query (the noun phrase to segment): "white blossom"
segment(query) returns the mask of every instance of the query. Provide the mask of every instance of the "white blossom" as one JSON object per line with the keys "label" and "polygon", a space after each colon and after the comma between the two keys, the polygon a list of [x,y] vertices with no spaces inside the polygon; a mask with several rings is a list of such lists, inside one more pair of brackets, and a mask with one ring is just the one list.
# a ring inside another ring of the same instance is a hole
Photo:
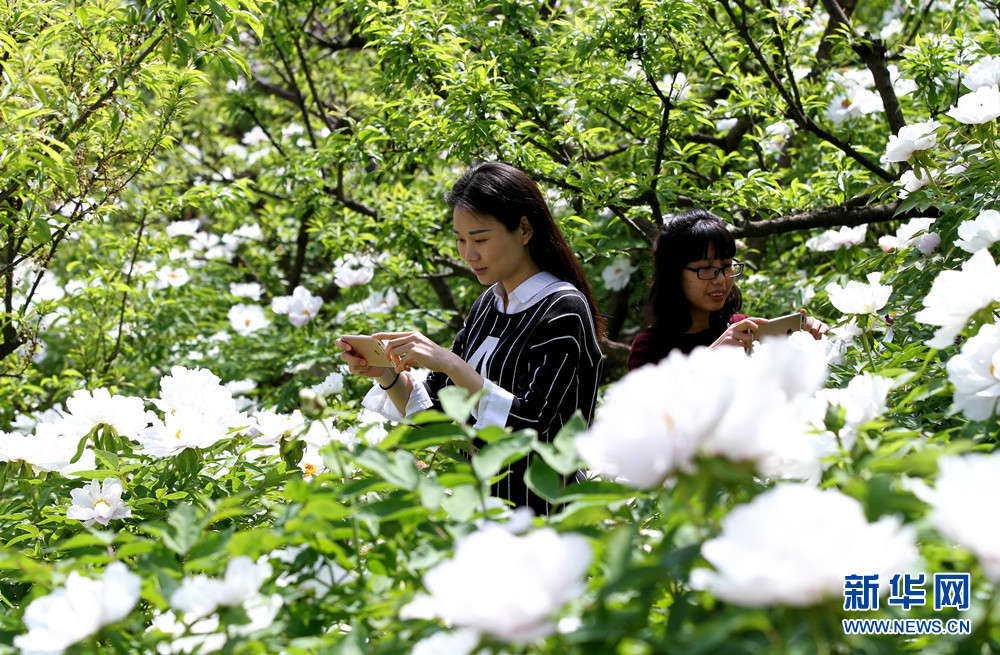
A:
{"label": "white blossom", "polygon": [[132,611],[139,599],[141,588],[141,578],[127,570],[125,564],[116,561],[109,564],[100,579],[84,578],[75,571],[71,572],[64,586],[58,587],[50,594],[32,601],[25,610],[24,620],[29,632],[14,637],[13,644],[25,654],[33,653],[61,654],[69,647],[98,632],[102,627],[120,621]]}
{"label": "white blossom", "polygon": [[166,266],[157,270],[155,275],[157,280],[154,286],[159,289],[182,286],[190,280],[190,276],[185,268],[174,268]]}
{"label": "white blossom", "polygon": [[65,402],[66,409],[59,427],[65,434],[82,437],[90,433],[94,428],[103,425],[113,428],[117,434],[133,439],[145,429],[156,416],[145,409],[143,399],[110,394],[106,388],[99,388],[92,391],[78,390]]}
{"label": "white blossom", "polygon": [[329,396],[338,393],[343,390],[344,382],[344,377],[342,373],[336,372],[331,372],[323,381],[310,388],[320,396]]}
{"label": "white blossom", "polygon": [[271,308],[275,313],[288,315],[290,323],[296,327],[300,327],[314,319],[323,303],[322,299],[311,294],[305,287],[297,286],[293,291],[292,295],[272,298]]}
{"label": "white blossom", "polygon": [[958,227],[958,239],[954,244],[968,252],[973,253],[989,247],[1000,239],[1000,214],[997,210],[989,209],[981,212],[975,219],[962,222]]}
{"label": "white blossom", "polygon": [[968,549],[975,555],[987,576],[995,583],[1000,582],[1000,523],[989,518],[995,510],[996,485],[1000,475],[1000,454],[994,453],[987,454],[976,453],[959,456],[945,456],[938,459],[939,472],[934,489],[917,486],[916,495],[931,506],[930,520],[941,535]]}
{"label": "white blossom", "polygon": [[556,626],[549,620],[557,610],[583,592],[586,574],[592,558],[591,548],[584,537],[572,533],[560,534],[551,529],[540,529],[523,536],[514,535],[495,524],[490,523],[458,541],[453,558],[440,563],[425,573],[422,579],[428,594],[420,594],[400,612],[403,619],[436,617],[460,628],[468,628],[508,642],[525,643],[553,633]]}
{"label": "white blossom", "polygon": [[66,515],[69,519],[82,521],[85,527],[89,527],[96,523],[107,526],[110,521],[131,517],[131,509],[121,498],[123,489],[119,480],[115,478],[107,478],[100,482],[93,480],[83,488],[71,490],[72,503],[69,507]]}
{"label": "white blossom", "polygon": [[306,425],[306,419],[299,410],[295,410],[290,414],[279,414],[271,410],[266,410],[256,415],[256,426],[260,433],[253,441],[259,445],[268,445],[275,444],[283,438],[298,434],[304,430]]}
{"label": "white blossom", "polygon": [[886,591],[892,574],[907,570],[916,563],[915,531],[895,517],[884,517],[873,523],[868,522],[860,503],[835,489],[820,490],[811,485],[787,483],[765,492],[746,505],[736,507],[722,521],[721,535],[702,544],[702,555],[715,569],[694,569],[689,581],[693,588],[709,591],[721,599],[740,606],[763,607],[776,605],[809,606],[827,599],[843,598],[845,576],[859,573],[878,574],[881,591]]}
{"label": "white blossom", "polygon": [[987,56],[968,67],[967,74],[962,78],[962,82],[970,91],[975,91],[983,87],[992,87],[1000,84],[1000,57],[992,56]]}
{"label": "white blossom", "polygon": [[374,259],[351,254],[347,254],[337,259],[334,263],[334,282],[341,288],[363,285],[369,283],[374,278],[375,264]]}
{"label": "white blossom", "polygon": [[826,111],[827,118],[833,123],[838,124],[856,119],[872,113],[883,111],[883,104],[880,96],[872,91],[860,86],[855,86],[831,99]]}
{"label": "white blossom", "polygon": [[201,575],[186,577],[170,597],[170,604],[173,609],[184,612],[186,621],[205,617],[214,612],[220,607],[244,607],[259,596],[261,585],[271,576],[273,569],[266,559],[256,563],[248,557],[240,556],[232,559],[227,565],[224,576],[221,580]]}
{"label": "white blossom", "polygon": [[930,184],[931,180],[924,170],[916,171],[911,169],[904,172],[900,177],[898,183],[901,187],[898,193],[899,199],[905,199],[912,193]]}
{"label": "white blossom", "polygon": [[444,631],[438,632],[417,642],[411,651],[411,655],[471,655],[481,640],[480,634],[473,630],[466,629],[451,631]]}
{"label": "white blossom", "polygon": [[936,220],[932,218],[915,218],[899,226],[895,235],[885,235],[879,239],[879,246],[886,252],[896,249],[901,250],[914,246],[924,255],[930,255],[941,243],[940,235],[929,230]]}
{"label": "white blossom", "polygon": [[638,269],[636,268],[627,257],[618,257],[602,271],[602,276],[605,286],[610,290],[615,291],[623,289],[627,284],[632,273]]}
{"label": "white blossom", "polygon": [[971,317],[978,311],[1000,299],[1000,272],[988,250],[984,249],[977,252],[961,266],[961,271],[945,270],[938,274],[924,300],[924,308],[916,313],[914,317],[917,321],[940,327],[926,344],[934,348],[944,348],[953,344],[955,338],[966,326]]}
{"label": "white blossom", "polygon": [[180,221],[175,221],[168,224],[165,230],[168,236],[172,237],[185,236],[190,237],[197,233],[201,222],[198,218]]}
{"label": "white blossom", "polygon": [[947,115],[964,124],[982,124],[991,122],[1000,116],[1000,91],[997,86],[982,86],[975,91],[964,95],[958,99],[957,105],[948,111]]}
{"label": "white blossom", "polygon": [[[844,409],[844,426],[839,433],[841,445],[846,449],[851,449],[856,441],[857,428],[881,416],[887,410],[887,396],[893,384],[893,379],[874,375],[866,372],[862,374],[854,376],[844,388],[820,390],[816,395],[824,408],[828,405],[838,406]],[[828,454],[836,451],[835,439],[831,433],[828,439],[824,454]]]}
{"label": "white blossom", "polygon": [[263,288],[259,283],[253,282],[251,283],[232,283],[229,285],[230,293],[236,297],[247,298],[255,301],[259,300],[263,294]]}
{"label": "white blossom", "polygon": [[245,145],[251,146],[269,142],[268,136],[260,126],[255,125],[252,129],[244,134],[241,142]]}
{"label": "white blossom", "polygon": [[932,120],[903,126],[896,135],[891,135],[887,144],[885,159],[891,162],[908,161],[914,152],[930,149],[936,145],[936,137],[935,130],[941,126],[939,122]]}
{"label": "white blossom", "polygon": [[982,327],[977,334],[964,343],[959,353],[952,357],[946,365],[949,380],[955,388],[954,400],[956,407],[972,420],[985,420],[993,414],[1000,399],[1000,324],[987,324]]}
{"label": "white blossom", "polygon": [[228,317],[230,324],[236,332],[242,336],[248,336],[257,331],[270,325],[270,320],[265,316],[263,308],[257,305],[238,304],[232,306],[228,313]]}
{"label": "white blossom", "polygon": [[881,273],[875,272],[867,275],[868,284],[851,280],[845,288],[836,283],[830,283],[825,288],[831,303],[841,312],[847,314],[869,314],[874,313],[885,306],[892,292],[892,286],[880,284]]}
{"label": "white blossom", "polygon": [[863,242],[866,236],[867,226],[863,224],[855,227],[849,227],[845,226],[835,230],[828,230],[807,240],[805,246],[814,251],[823,252],[836,250],[840,248],[859,244]]}
{"label": "white blossom", "polygon": [[816,450],[802,438],[808,418],[801,402],[826,382],[828,356],[824,345],[804,333],[758,345],[752,358],[738,348],[696,349],[688,356],[676,350],[659,363],[636,369],[609,387],[592,427],[574,439],[578,452],[591,470],[639,489],[660,486],[677,471],[691,472],[698,454],[754,462],[762,473],[776,476],[809,474],[816,463]]}

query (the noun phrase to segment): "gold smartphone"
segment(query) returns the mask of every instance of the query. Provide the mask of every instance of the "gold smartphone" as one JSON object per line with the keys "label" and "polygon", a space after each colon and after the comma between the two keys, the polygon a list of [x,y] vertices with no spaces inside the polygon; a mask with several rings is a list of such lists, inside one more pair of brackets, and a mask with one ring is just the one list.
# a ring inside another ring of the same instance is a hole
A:
{"label": "gold smartphone", "polygon": [[386,365],[390,363],[387,355],[381,342],[373,337],[364,335],[341,335],[340,338],[349,344],[354,354],[363,357],[370,366],[377,366]]}
{"label": "gold smartphone", "polygon": [[768,323],[759,326],[755,336],[758,340],[765,338],[781,336],[787,336],[796,331],[800,331],[804,326],[804,314],[797,312],[792,314],[770,319]]}

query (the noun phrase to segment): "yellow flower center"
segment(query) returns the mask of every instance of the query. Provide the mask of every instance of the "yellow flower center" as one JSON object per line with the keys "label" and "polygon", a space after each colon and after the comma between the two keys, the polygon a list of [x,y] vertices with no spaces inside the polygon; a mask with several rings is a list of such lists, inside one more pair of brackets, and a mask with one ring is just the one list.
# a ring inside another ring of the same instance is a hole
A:
{"label": "yellow flower center", "polygon": [[675,427],[675,422],[670,413],[664,412],[663,415],[663,419],[665,423],[668,430],[673,431]]}
{"label": "yellow flower center", "polygon": [[245,326],[249,327],[251,324],[251,320],[249,319],[245,319]]}
{"label": "yellow flower center", "polygon": [[304,475],[309,476],[316,474],[316,466],[308,463],[303,465]]}
{"label": "yellow flower center", "polygon": [[178,429],[175,434],[175,439],[177,439],[179,440],[181,435],[181,431],[182,430]]}
{"label": "yellow flower center", "polygon": [[105,505],[110,508],[110,504],[106,501],[103,499],[98,499],[94,504],[94,509],[96,509],[98,505],[103,503]]}

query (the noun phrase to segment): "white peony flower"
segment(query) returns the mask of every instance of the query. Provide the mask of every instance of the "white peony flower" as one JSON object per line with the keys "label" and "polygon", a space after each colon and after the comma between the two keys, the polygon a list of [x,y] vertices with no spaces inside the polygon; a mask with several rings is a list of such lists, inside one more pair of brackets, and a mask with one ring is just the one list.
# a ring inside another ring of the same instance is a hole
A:
{"label": "white peony flower", "polygon": [[721,535],[702,544],[702,555],[715,569],[694,569],[689,581],[693,588],[708,591],[726,601],[740,606],[763,607],[776,605],[807,606],[832,598],[842,597],[846,575],[878,573],[881,590],[886,591],[892,574],[910,569],[916,562],[915,531],[894,517],[885,517],[874,523],[869,523],[859,502],[834,489],[820,490],[811,485],[787,483],[765,492],[749,503],[735,508],[723,519]]}
{"label": "white peony flower", "polygon": [[985,420],[993,414],[1000,399],[1000,325],[989,324],[983,326],[978,333],[963,344],[961,351],[950,359],[946,366],[949,380],[955,388],[954,403],[971,420]]}
{"label": "white peony flower", "polygon": [[414,645],[410,655],[471,655],[481,640],[481,635],[474,630],[464,629],[447,632],[441,631],[421,640]]}
{"label": "white peony flower", "polygon": [[880,284],[881,274],[876,272],[867,276],[868,284],[850,280],[845,288],[835,282],[828,284],[826,288],[830,301],[838,310],[845,314],[872,314],[885,306],[892,292],[892,286]]}
{"label": "white peony flower", "polygon": [[975,91],[964,95],[959,99],[957,105],[945,113],[963,124],[982,124],[991,122],[1000,116],[1000,91],[997,86],[982,86]]}
{"label": "white peony flower", "polygon": [[291,296],[283,296],[272,299],[271,308],[275,313],[288,315],[290,323],[296,327],[300,327],[314,319],[323,303],[323,299],[312,295],[305,287],[297,286]]}
{"label": "white peony flower", "polygon": [[996,483],[1000,476],[1000,453],[981,454],[977,453],[960,456],[943,456],[938,461],[939,471],[934,490],[922,485],[914,490],[917,496],[932,506],[930,520],[941,535],[968,549],[977,557],[984,572],[994,583],[1000,582],[1000,523],[988,519],[995,509]]}
{"label": "white peony flower", "polygon": [[321,382],[310,389],[321,396],[328,396],[339,393],[343,390],[344,382],[344,375],[338,372],[332,372]]}
{"label": "white peony flower", "polygon": [[1000,57],[992,56],[987,56],[975,63],[969,67],[967,73],[962,79],[962,83],[971,91],[975,91],[983,87],[991,87],[1000,85]]}
{"label": "white peony flower", "polygon": [[260,300],[264,290],[262,286],[258,283],[232,283],[229,285],[230,293],[236,297],[247,298],[255,301]]}
{"label": "white peony flower", "polygon": [[908,161],[914,152],[933,148],[936,144],[936,137],[935,130],[941,126],[939,122],[931,120],[925,122],[910,124],[899,129],[898,135],[890,135],[885,156],[887,161],[894,162]]}
{"label": "white peony flower", "polygon": [[220,606],[229,607],[245,607],[260,595],[260,586],[271,576],[273,569],[266,559],[256,563],[247,556],[238,556],[229,562],[222,580],[211,578],[204,575],[197,575],[185,578],[171,596],[170,604],[173,609],[184,612],[185,621],[203,618],[216,611]]}
{"label": "white peony flower", "polygon": [[898,193],[899,199],[905,199],[912,193],[930,184],[930,177],[923,174],[922,170],[919,174],[912,169],[906,171],[900,176],[899,183],[901,187]]}
{"label": "white peony flower", "polygon": [[883,111],[883,104],[881,98],[877,93],[860,86],[855,86],[850,88],[842,94],[834,97],[827,106],[826,114],[831,123],[838,124],[853,120],[872,113]]}
{"label": "white peony flower", "polygon": [[62,654],[69,647],[98,632],[102,627],[120,621],[132,611],[139,599],[141,588],[141,577],[131,573],[122,562],[109,563],[101,579],[84,578],[75,571],[71,572],[64,586],[56,588],[51,594],[32,601],[25,610],[24,620],[29,632],[14,637],[13,644],[24,653]]}
{"label": "white peony flower", "polygon": [[437,617],[457,627],[472,629],[504,641],[525,643],[553,633],[556,627],[549,618],[565,604],[579,596],[584,590],[586,573],[592,558],[591,548],[584,537],[574,534],[559,534],[547,527],[522,536],[512,534],[498,525],[490,523],[458,541],[453,558],[437,565],[424,574],[423,581],[428,594],[420,594],[400,612],[401,619]]}
{"label": "white peony flower", "polygon": [[277,443],[281,438],[302,432],[305,428],[306,422],[300,411],[296,409],[290,415],[278,414],[271,410],[266,410],[258,414],[256,418],[256,426],[260,433],[253,441],[259,445],[271,445]]}
{"label": "white peony flower", "polygon": [[270,325],[270,321],[265,315],[263,309],[259,305],[238,304],[232,306],[228,313],[228,317],[230,324],[236,332],[242,336],[248,336],[253,333]]}
{"label": "white peony flower", "polygon": [[334,282],[341,288],[363,285],[372,281],[375,270],[375,261],[369,257],[363,257],[352,254],[348,254],[334,261]]}
{"label": "white peony flower", "polygon": [[627,286],[630,276],[637,269],[627,257],[618,257],[608,266],[602,271],[602,276],[605,286],[610,290],[615,291],[623,289]]}
{"label": "white peony flower", "polygon": [[254,126],[250,131],[246,132],[241,140],[242,143],[249,146],[258,145],[262,143],[267,143],[269,139],[265,131],[259,126]]}
{"label": "white peony flower", "polygon": [[99,388],[92,391],[78,390],[65,402],[66,408],[59,426],[64,434],[80,437],[87,435],[97,426],[104,425],[112,427],[119,435],[133,439],[145,429],[156,416],[145,409],[143,399],[110,394],[107,389]]}
{"label": "white peony flower", "polygon": [[[840,432],[841,443],[846,450],[852,448],[856,441],[858,427],[879,417],[886,411],[888,394],[893,384],[893,379],[879,376],[873,376],[866,372],[852,378],[846,387],[837,389],[823,389],[816,394],[816,398],[822,402],[824,407],[828,405],[840,406],[845,410],[844,425]],[[837,451],[835,439],[831,433],[822,454],[830,454]],[[823,421],[821,415],[818,420]]]}
{"label": "white peony flower", "polygon": [[79,438],[65,435],[56,424],[37,424],[34,435],[0,432],[0,462],[25,462],[36,472],[44,472],[59,471],[69,466],[77,448]]}
{"label": "white peony flower", "polygon": [[781,152],[785,147],[789,138],[793,131],[793,123],[786,121],[783,121],[769,125],[764,131],[764,137],[761,141],[761,145],[767,152]]}
{"label": "white peony flower", "polygon": [[940,235],[929,230],[936,220],[932,218],[915,218],[899,226],[895,235],[885,235],[879,239],[879,245],[884,251],[888,252],[895,249],[902,250],[914,246],[924,255],[930,255],[941,243]]}
{"label": "white peony flower", "polygon": [[192,219],[172,222],[168,224],[165,230],[167,235],[171,237],[185,236],[190,237],[197,233],[200,225],[200,219]]}
{"label": "white peony flower", "polygon": [[981,309],[1000,299],[1000,272],[988,250],[984,249],[977,252],[961,266],[961,271],[945,270],[938,275],[924,300],[924,308],[916,313],[914,318],[921,323],[939,326],[933,338],[926,343],[930,346],[939,349],[952,345],[956,337],[966,326],[971,317]]}
{"label": "white peony flower", "polygon": [[805,244],[807,248],[816,251],[823,252],[836,250],[842,247],[847,247],[859,244],[863,242],[866,236],[867,226],[863,224],[855,227],[842,227],[837,230],[828,230],[807,240]]}
{"label": "white peony flower", "polygon": [[169,287],[181,287],[191,279],[186,269],[182,268],[174,268],[166,266],[157,270],[155,275],[157,280],[154,286],[158,289],[163,289]]}
{"label": "white peony flower", "polygon": [[[163,421],[157,420],[137,439],[143,446],[142,453],[161,458],[174,456],[186,449],[201,449],[208,448],[225,439],[229,438],[230,426],[228,421],[224,421],[219,417],[204,414],[188,407],[184,407],[166,415]],[[235,411],[235,401],[233,407]]]}
{"label": "white peony flower", "polygon": [[791,338],[760,344],[751,358],[738,348],[696,349],[688,356],[675,351],[659,363],[637,369],[609,387],[592,427],[574,439],[577,450],[592,471],[638,488],[658,487],[677,471],[692,471],[696,455],[719,456],[736,461],[753,461],[765,475],[799,475],[817,463],[816,450],[802,438],[808,417],[801,402],[824,384],[827,373],[827,348],[804,333]]}
{"label": "white peony flower", "polygon": [[988,248],[1000,239],[1000,214],[997,210],[989,209],[981,212],[975,219],[965,221],[958,226],[958,239],[955,245],[970,253],[974,253],[982,249]]}
{"label": "white peony flower", "polygon": [[71,494],[73,503],[69,507],[66,515],[69,519],[82,521],[85,527],[91,527],[95,522],[107,526],[110,520],[121,519],[131,517],[131,509],[121,498],[123,489],[119,480],[115,478],[106,478],[102,483],[92,479],[89,484],[80,489],[72,489]]}

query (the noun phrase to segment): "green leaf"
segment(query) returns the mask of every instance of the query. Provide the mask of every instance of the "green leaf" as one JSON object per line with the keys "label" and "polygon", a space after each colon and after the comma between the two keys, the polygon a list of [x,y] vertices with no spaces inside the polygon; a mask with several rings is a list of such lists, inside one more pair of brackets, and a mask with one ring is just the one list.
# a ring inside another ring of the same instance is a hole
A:
{"label": "green leaf", "polygon": [[375,472],[385,480],[398,487],[409,490],[415,489],[419,481],[419,474],[414,463],[412,454],[404,450],[398,450],[391,455],[378,449],[359,446],[354,456],[354,460],[362,466]]}
{"label": "green leaf", "polygon": [[533,457],[525,475],[525,483],[533,492],[549,501],[555,501],[559,493],[562,482],[561,476],[540,457]]}
{"label": "green leaf", "polygon": [[532,437],[521,433],[512,435],[508,438],[485,446],[477,454],[472,457],[472,467],[475,473],[480,479],[485,480],[497,474],[503,466],[524,457],[531,449]]}
{"label": "green leaf", "polygon": [[581,463],[573,442],[573,438],[587,429],[587,425],[580,412],[576,412],[560,430],[551,443],[539,442],[535,444],[535,449],[545,460],[548,465],[562,475],[569,475],[582,468]]}
{"label": "green leaf", "polygon": [[448,417],[457,422],[461,423],[465,423],[470,416],[479,399],[479,394],[475,394],[470,397],[466,391],[459,386],[449,385],[440,390],[438,395],[444,412]]}
{"label": "green leaf", "polygon": [[190,505],[183,504],[176,507],[170,514],[167,521],[172,530],[164,530],[161,536],[164,544],[172,551],[182,556],[186,555],[201,536],[202,530],[196,509]]}

